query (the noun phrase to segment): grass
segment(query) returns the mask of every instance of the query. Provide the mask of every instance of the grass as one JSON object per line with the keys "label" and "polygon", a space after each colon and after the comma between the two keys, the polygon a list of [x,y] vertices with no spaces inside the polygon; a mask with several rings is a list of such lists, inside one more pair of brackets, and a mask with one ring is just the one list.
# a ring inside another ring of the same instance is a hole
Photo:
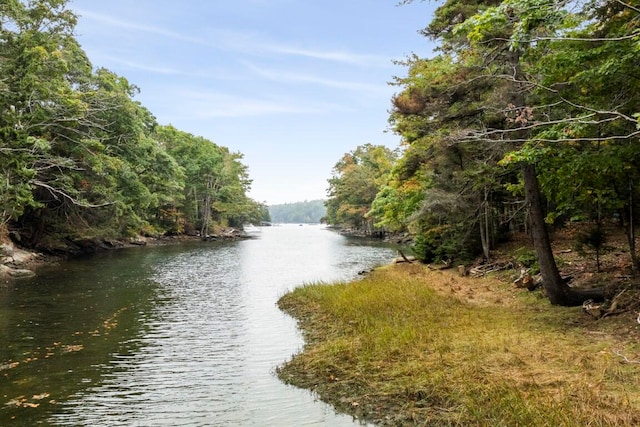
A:
{"label": "grass", "polygon": [[636,363],[640,350],[637,342],[612,335],[606,322],[577,322],[583,315],[580,310],[552,307],[547,301],[525,293],[519,295],[507,285],[494,279],[473,279],[457,277],[452,273],[430,271],[423,266],[407,265],[378,269],[362,280],[347,284],[314,284],[301,287],[279,299],[279,307],[297,318],[307,340],[304,350],[278,369],[278,376],[287,383],[311,390],[338,410],[379,425],[480,426],[640,426],[640,364]]}

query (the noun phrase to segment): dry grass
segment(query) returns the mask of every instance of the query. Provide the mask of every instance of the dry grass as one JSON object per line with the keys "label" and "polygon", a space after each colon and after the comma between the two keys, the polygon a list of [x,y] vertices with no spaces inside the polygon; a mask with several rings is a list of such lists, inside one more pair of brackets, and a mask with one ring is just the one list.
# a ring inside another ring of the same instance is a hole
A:
{"label": "dry grass", "polygon": [[298,319],[308,341],[305,350],[279,369],[279,375],[284,381],[312,390],[339,410],[382,425],[417,425],[440,426],[463,425],[493,426],[640,426],[640,348],[637,342],[614,334],[608,319],[596,322],[589,319],[577,309],[551,307],[547,301],[522,292],[494,279],[471,279],[459,277],[449,272],[433,272],[420,265],[401,265],[377,270],[366,279],[349,284],[308,285],[282,297],[279,306]]}

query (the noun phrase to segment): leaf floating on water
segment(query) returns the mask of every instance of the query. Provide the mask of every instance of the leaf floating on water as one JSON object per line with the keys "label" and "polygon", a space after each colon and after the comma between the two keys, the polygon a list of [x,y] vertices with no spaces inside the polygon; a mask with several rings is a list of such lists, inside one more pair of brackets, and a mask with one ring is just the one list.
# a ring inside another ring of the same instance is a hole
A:
{"label": "leaf floating on water", "polygon": [[62,351],[66,353],[73,352],[75,352],[83,350],[84,346],[82,344],[79,344],[75,345],[66,345],[62,347]]}
{"label": "leaf floating on water", "polygon": [[5,402],[5,406],[21,406],[24,401],[25,401],[25,397],[23,396],[19,396],[18,398],[12,399],[6,403]]}
{"label": "leaf floating on water", "polygon": [[50,393],[46,393],[47,392],[38,395],[34,395],[32,396],[32,400],[41,400],[50,396]]}
{"label": "leaf floating on water", "polygon": [[0,371],[10,369],[17,367],[20,363],[21,362],[8,362],[10,363],[0,364]]}
{"label": "leaf floating on water", "polygon": [[34,408],[38,407],[41,404],[37,403],[23,402],[22,405],[23,407]]}
{"label": "leaf floating on water", "polygon": [[[41,403],[29,402],[28,399],[23,395],[10,400],[4,406],[13,406],[29,408],[37,408]],[[50,396],[50,394],[45,392],[41,394],[32,396],[32,400],[41,400],[46,398]],[[56,401],[50,401],[51,403]]]}

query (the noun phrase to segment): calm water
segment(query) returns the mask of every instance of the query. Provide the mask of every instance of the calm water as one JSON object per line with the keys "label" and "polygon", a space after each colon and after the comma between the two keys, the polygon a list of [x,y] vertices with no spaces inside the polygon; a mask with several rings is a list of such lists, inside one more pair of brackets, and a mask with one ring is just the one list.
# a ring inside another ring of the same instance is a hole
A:
{"label": "calm water", "polygon": [[275,302],[282,294],[304,283],[353,279],[360,270],[391,261],[395,251],[389,247],[346,238],[318,226],[282,226],[258,228],[255,239],[229,243],[198,243],[155,248],[134,248],[66,263],[59,268],[41,272],[37,278],[0,286],[0,425],[125,426],[358,426],[349,416],[335,414],[332,408],[314,399],[309,392],[284,385],[276,377],[273,370],[301,348],[302,340],[293,320],[278,310]]}

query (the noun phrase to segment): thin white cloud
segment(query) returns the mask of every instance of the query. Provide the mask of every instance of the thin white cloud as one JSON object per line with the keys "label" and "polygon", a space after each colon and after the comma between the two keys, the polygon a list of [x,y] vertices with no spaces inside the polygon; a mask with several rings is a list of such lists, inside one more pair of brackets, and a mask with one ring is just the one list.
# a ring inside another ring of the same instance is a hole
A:
{"label": "thin white cloud", "polygon": [[106,54],[102,54],[98,58],[100,62],[120,65],[128,69],[135,70],[139,70],[162,75],[213,80],[235,81],[244,80],[244,78],[232,70],[224,70],[202,69],[196,72],[154,64],[128,60],[121,57]]}
{"label": "thin white cloud", "polygon": [[378,55],[359,54],[346,51],[319,50],[307,49],[274,42],[264,42],[264,35],[236,31],[222,30],[215,31],[212,35],[214,39],[207,39],[188,35],[160,27],[148,25],[143,25],[104,14],[99,14],[88,11],[79,10],[80,19],[85,18],[111,26],[165,37],[169,39],[186,42],[191,44],[205,46],[218,49],[233,50],[239,52],[263,55],[266,53],[309,58],[361,66],[391,67],[391,59],[387,57]]}
{"label": "thin white cloud", "polygon": [[181,111],[188,112],[191,118],[230,118],[284,114],[323,114],[338,111],[348,111],[343,107],[335,104],[321,103],[313,105],[306,103],[302,105],[291,100],[275,100],[244,97],[212,92],[181,91],[178,96],[181,100],[180,107]]}
{"label": "thin white cloud", "polygon": [[392,66],[392,60],[388,57],[380,55],[371,55],[354,53],[343,50],[318,50],[308,49],[267,40],[265,35],[225,30],[220,30],[216,32],[218,39],[232,49],[238,51],[257,55],[274,54],[281,56],[289,56],[315,59],[352,65],[363,66],[388,67]]}
{"label": "thin white cloud", "polygon": [[380,56],[359,54],[343,51],[323,51],[306,49],[281,45],[272,44],[270,45],[263,45],[263,48],[275,53],[312,58],[361,66],[388,66],[392,63],[389,58]]}
{"label": "thin white cloud", "polygon": [[278,70],[269,69],[257,66],[245,61],[243,63],[247,68],[260,77],[268,80],[286,83],[295,83],[309,84],[368,94],[376,94],[388,96],[389,92],[388,85],[379,85],[367,83],[329,79],[312,75],[307,73],[294,73]]}
{"label": "thin white cloud", "polygon": [[203,45],[207,45],[206,41],[200,38],[194,37],[159,27],[146,25],[142,25],[103,14],[99,14],[84,10],[80,10],[76,13],[80,16],[80,19],[85,18],[105,24],[114,27],[123,28],[136,31],[163,36],[171,39],[183,41],[194,44]]}
{"label": "thin white cloud", "polygon": [[156,74],[171,75],[183,75],[186,74],[177,69],[149,64],[143,64],[139,62],[131,61],[110,55],[101,55],[100,58],[101,60],[106,62],[119,64],[127,68],[151,72]]}

